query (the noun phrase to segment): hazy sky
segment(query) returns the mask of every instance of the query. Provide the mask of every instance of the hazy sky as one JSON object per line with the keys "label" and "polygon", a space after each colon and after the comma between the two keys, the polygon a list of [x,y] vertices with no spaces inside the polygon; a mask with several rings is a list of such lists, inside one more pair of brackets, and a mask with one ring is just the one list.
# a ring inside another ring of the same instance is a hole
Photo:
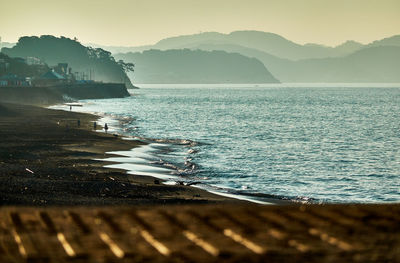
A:
{"label": "hazy sky", "polygon": [[226,33],[237,30],[258,30],[276,33],[298,43],[314,42],[329,45],[336,45],[350,39],[365,43],[400,33],[400,0],[92,0],[0,0],[0,35],[5,42],[15,42],[21,36],[50,34],[58,36],[77,37],[80,42],[86,43],[90,42],[107,45],[135,46],[155,43],[165,37],[211,31]]}

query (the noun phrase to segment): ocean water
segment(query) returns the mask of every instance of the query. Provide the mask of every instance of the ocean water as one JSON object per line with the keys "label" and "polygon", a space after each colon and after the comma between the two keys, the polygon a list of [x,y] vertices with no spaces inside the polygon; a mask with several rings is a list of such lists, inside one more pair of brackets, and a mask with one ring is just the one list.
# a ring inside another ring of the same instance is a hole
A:
{"label": "ocean water", "polygon": [[141,89],[132,91],[132,96],[128,98],[84,101],[84,106],[76,110],[102,114],[112,131],[150,142],[148,146],[129,152],[120,153],[121,157],[113,158],[116,168],[121,162],[130,173],[155,174],[173,183],[179,181],[200,186],[213,191],[236,194],[262,200],[263,196],[313,202],[333,203],[338,202],[361,202],[372,203],[400,201],[400,87],[365,87],[333,85],[327,86],[255,85],[148,85]]}

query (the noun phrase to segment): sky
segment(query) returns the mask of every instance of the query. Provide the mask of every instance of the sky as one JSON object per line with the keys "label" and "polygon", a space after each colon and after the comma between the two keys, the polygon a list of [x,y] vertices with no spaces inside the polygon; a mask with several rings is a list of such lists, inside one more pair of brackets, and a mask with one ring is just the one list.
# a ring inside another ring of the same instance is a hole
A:
{"label": "sky", "polygon": [[119,46],[135,46],[153,44],[162,39],[168,37],[211,31],[226,33],[238,30],[256,30],[275,33],[300,44],[315,43],[334,46],[349,40],[353,40],[364,43],[400,34],[400,0],[62,0],[0,0],[0,36],[3,42],[16,42],[20,36],[43,35],[51,35],[77,38],[80,42]]}

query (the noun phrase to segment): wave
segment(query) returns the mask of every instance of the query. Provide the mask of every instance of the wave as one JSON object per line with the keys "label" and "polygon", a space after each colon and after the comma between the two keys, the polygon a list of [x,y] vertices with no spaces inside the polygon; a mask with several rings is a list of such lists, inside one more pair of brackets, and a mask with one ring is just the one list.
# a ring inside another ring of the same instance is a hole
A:
{"label": "wave", "polygon": [[[258,203],[267,204],[275,203],[280,201],[285,202],[313,203],[319,201],[305,197],[288,197],[277,195],[250,192],[245,187],[241,190],[219,187],[207,183],[208,177],[204,176],[199,176],[199,166],[194,160],[196,156],[199,152],[198,147],[204,145],[210,145],[207,143],[194,141],[189,139],[170,138],[151,138],[132,135],[139,127],[132,125],[137,118],[130,116],[100,112],[87,112],[84,107],[74,110],[94,114],[100,117],[99,124],[106,123],[112,123],[109,130],[121,136],[126,140],[138,140],[149,144],[135,148],[130,151],[120,152],[109,152],[123,157],[116,157],[101,159],[99,161],[112,162],[116,163],[104,167],[128,170],[128,174],[135,174],[155,177],[164,180],[166,184],[184,185],[201,188],[209,192],[234,198]],[[172,152],[177,151],[176,146],[184,149],[183,154],[174,159]],[[51,108],[57,109],[70,110],[64,105],[58,105]],[[160,158],[161,155],[166,158]]]}

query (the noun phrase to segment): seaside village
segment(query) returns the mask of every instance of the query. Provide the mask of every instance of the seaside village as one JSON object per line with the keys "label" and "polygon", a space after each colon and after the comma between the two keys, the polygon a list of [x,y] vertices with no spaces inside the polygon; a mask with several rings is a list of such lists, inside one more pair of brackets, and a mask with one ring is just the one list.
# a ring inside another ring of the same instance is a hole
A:
{"label": "seaside village", "polygon": [[[72,68],[68,66],[68,63],[59,63],[55,66],[50,67],[38,58],[34,57],[27,57],[25,58],[14,58],[10,61],[4,58],[0,58],[0,87],[48,87],[66,84],[82,84],[93,83],[92,76],[93,78],[92,70],[90,70],[89,74],[84,72],[73,72]],[[37,74],[37,72],[46,72],[36,76],[31,76]],[[20,74],[15,74],[16,70]],[[36,74],[32,74],[34,71]]]}

